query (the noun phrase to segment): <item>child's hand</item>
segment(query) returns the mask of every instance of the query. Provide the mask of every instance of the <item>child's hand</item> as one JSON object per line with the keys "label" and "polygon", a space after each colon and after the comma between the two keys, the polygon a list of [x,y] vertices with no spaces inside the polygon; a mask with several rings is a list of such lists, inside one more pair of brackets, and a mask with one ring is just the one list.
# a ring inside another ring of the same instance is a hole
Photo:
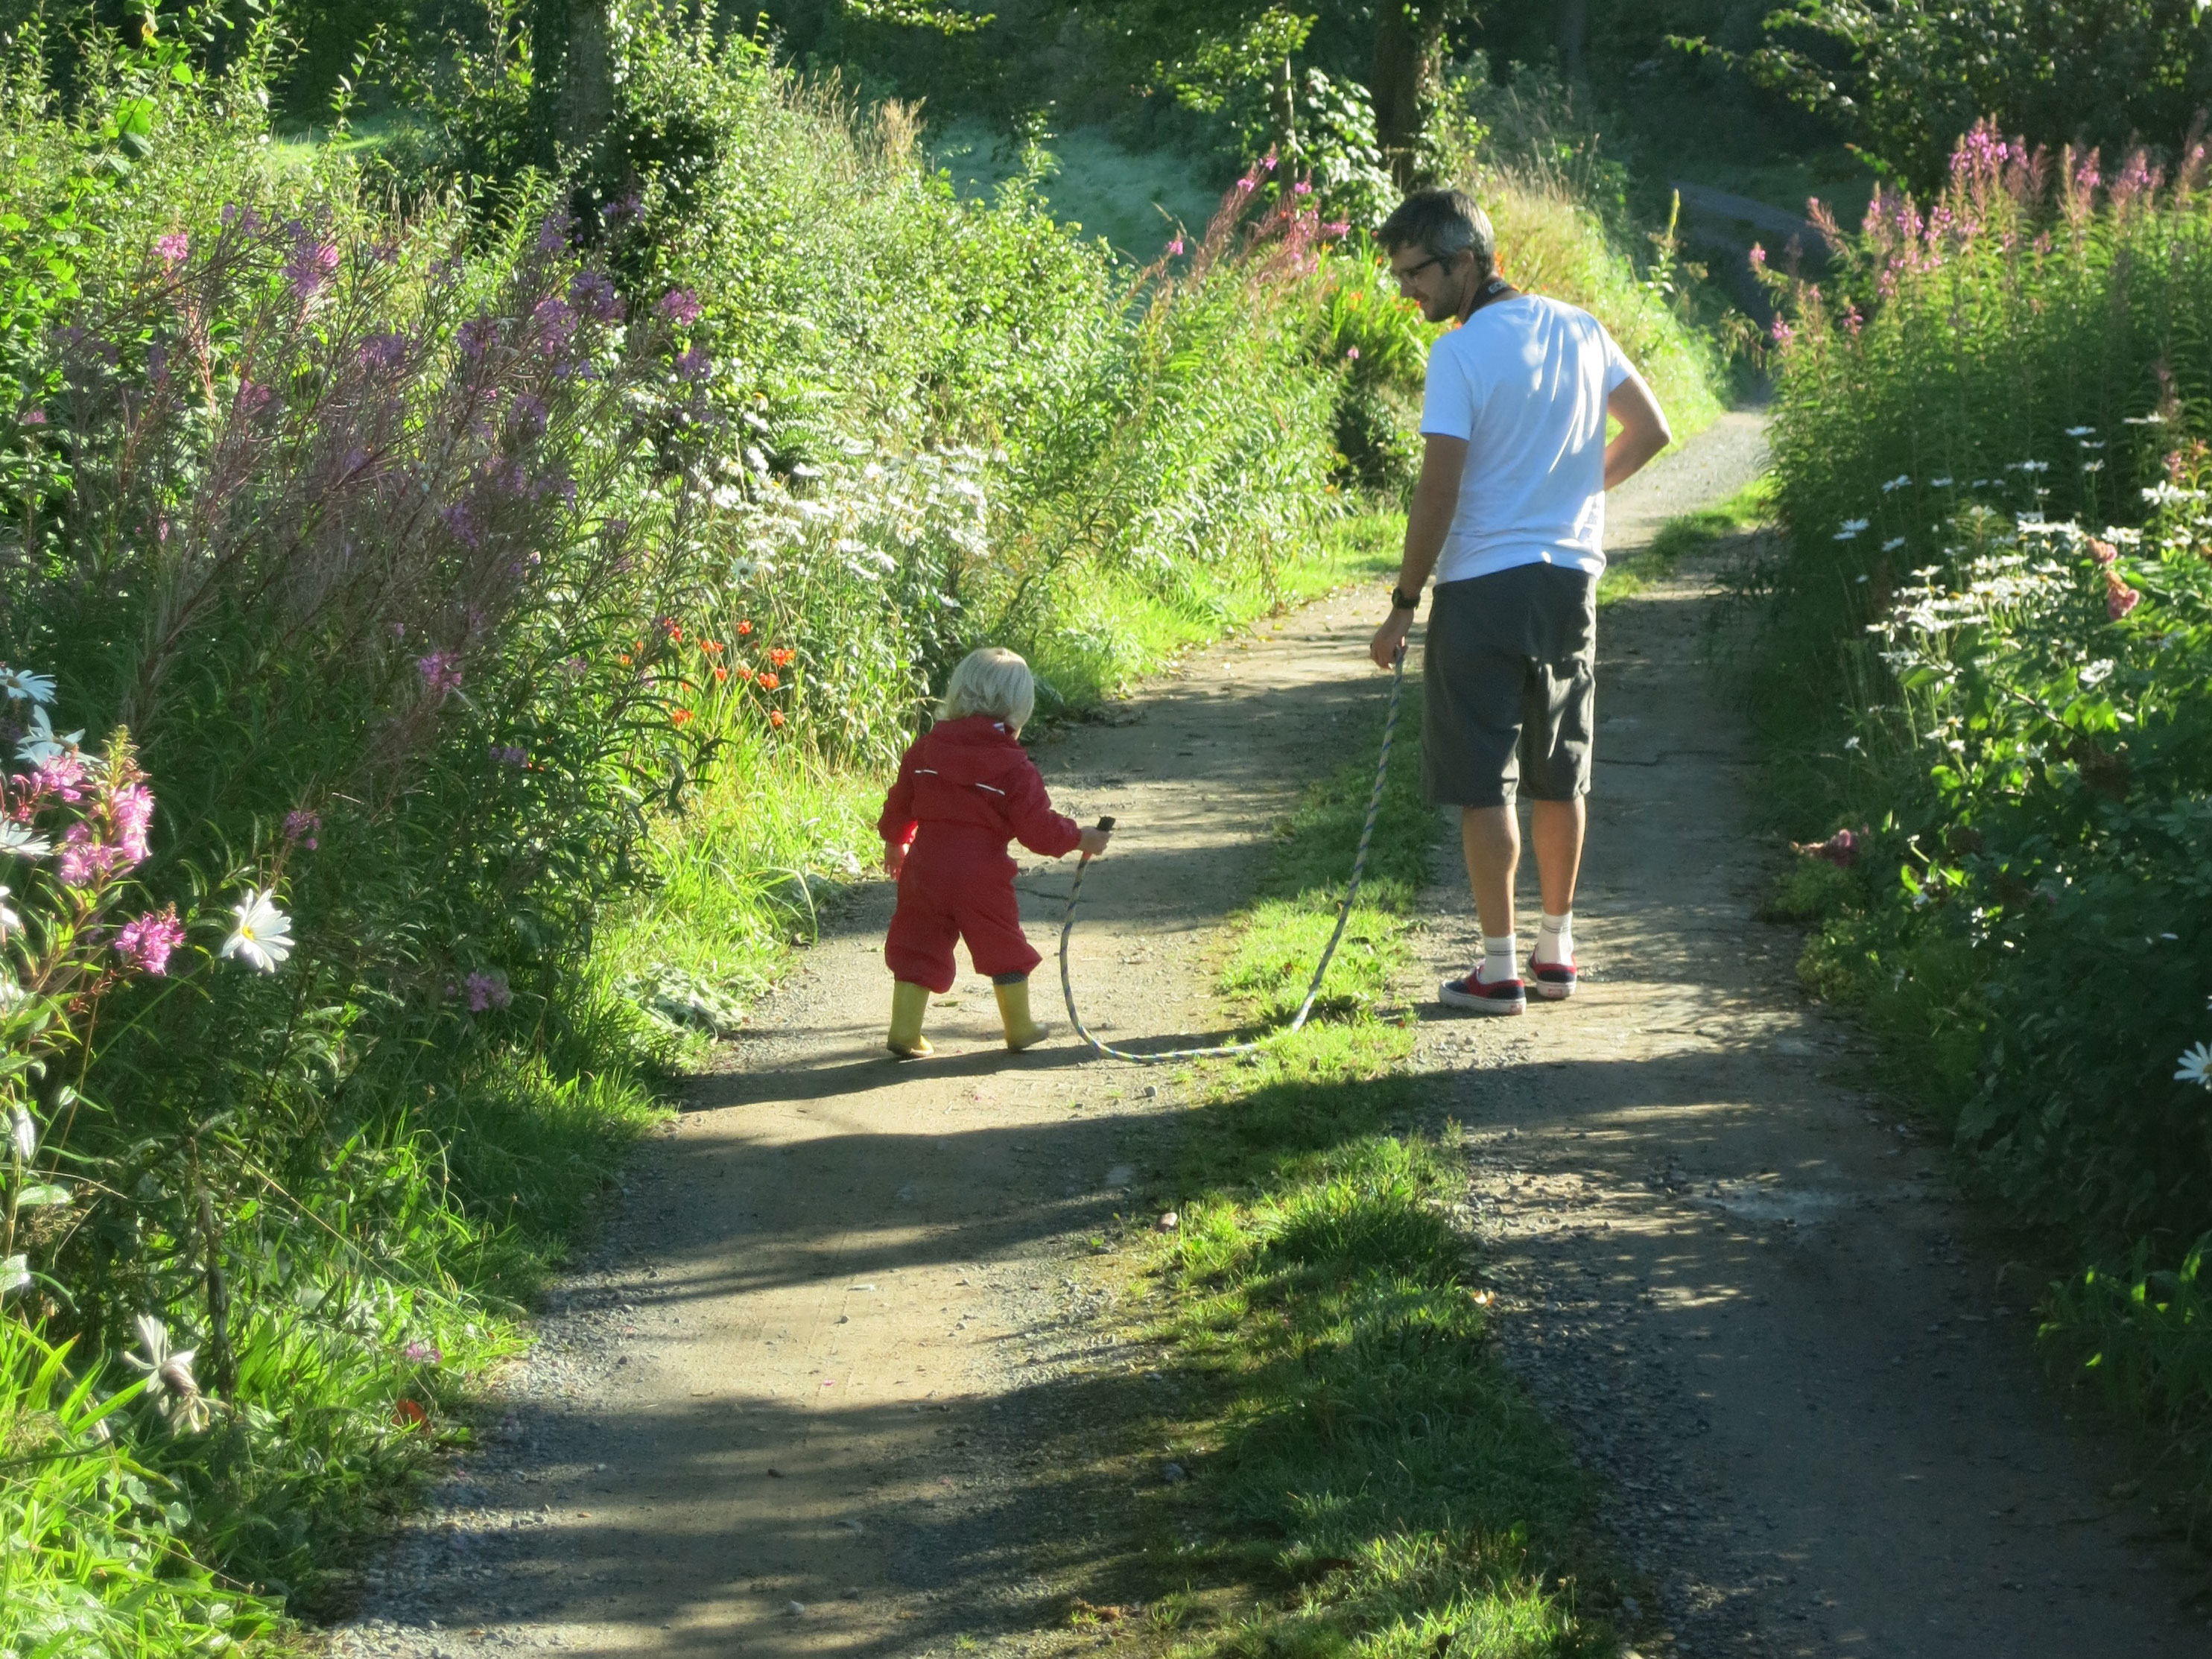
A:
{"label": "child's hand", "polygon": [[1113,831],[1093,827],[1081,829],[1078,850],[1087,856],[1096,856],[1106,851]]}
{"label": "child's hand", "polygon": [[908,848],[903,844],[886,842],[884,848],[883,864],[886,874],[894,878],[900,877]]}

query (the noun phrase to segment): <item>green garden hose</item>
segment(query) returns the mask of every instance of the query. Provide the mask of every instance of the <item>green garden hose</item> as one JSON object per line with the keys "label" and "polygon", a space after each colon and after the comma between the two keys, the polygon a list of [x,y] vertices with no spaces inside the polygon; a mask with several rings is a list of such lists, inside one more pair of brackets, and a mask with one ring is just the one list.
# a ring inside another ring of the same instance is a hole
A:
{"label": "green garden hose", "polygon": [[[1142,1053],[1116,1048],[1100,1040],[1085,1027],[1075,1006],[1069,965],[1069,945],[1084,876],[1091,855],[1085,853],[1076,868],[1060,938],[1059,960],[1064,1000],[1074,1031],[1100,1055],[1141,1064],[1251,1054],[1301,1029],[1310,1016],[1334,953],[1343,938],[1360,884],[1382,802],[1404,678],[1405,648],[1401,642],[1395,656],[1375,778],[1347,888],[1338,908],[1335,927],[1318,961],[1302,1003],[1289,1024],[1255,1042]],[[1113,818],[1102,818],[1099,828],[1112,829]]]}

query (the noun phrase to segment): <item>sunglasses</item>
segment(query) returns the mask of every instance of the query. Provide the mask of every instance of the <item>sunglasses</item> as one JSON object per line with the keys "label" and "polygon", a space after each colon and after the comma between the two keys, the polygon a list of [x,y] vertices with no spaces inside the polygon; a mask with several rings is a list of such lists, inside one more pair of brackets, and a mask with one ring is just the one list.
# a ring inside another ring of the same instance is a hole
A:
{"label": "sunglasses", "polygon": [[1402,288],[1409,284],[1422,272],[1431,266],[1446,264],[1455,255],[1433,256],[1411,267],[1393,271],[1398,284]]}

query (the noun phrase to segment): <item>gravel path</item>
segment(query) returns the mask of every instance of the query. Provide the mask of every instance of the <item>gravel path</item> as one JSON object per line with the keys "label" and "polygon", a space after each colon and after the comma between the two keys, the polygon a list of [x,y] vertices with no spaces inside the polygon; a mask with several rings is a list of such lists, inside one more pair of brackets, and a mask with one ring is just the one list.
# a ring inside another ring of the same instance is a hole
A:
{"label": "gravel path", "polygon": [[[1613,1480],[1604,1520],[1644,1586],[1634,1612],[1644,1651],[1690,1655],[2190,1656],[2212,1650],[2165,1571],[2179,1548],[2136,1504],[2107,1495],[2112,1455],[2063,1423],[2033,1368],[2022,1291],[1996,1292],[1996,1261],[1946,1194],[1940,1160],[1855,1081],[1852,1038],[1804,1007],[1791,975],[1796,936],[1753,920],[1773,867],[1748,828],[1744,736],[1710,697],[1697,651],[1714,573],[1691,568],[1604,612],[1599,784],[1578,942],[1591,974],[1583,997],[1514,1022],[1431,1020],[1419,1046],[1435,1113],[1472,1126],[1468,1215],[1507,1293],[1497,1328],[1508,1358]],[[532,1353],[503,1380],[479,1449],[444,1468],[432,1499],[371,1571],[366,1612],[330,1637],[345,1659],[514,1653],[878,1656],[1054,1649],[1070,1588],[1097,1583],[1152,1464],[1106,1455],[1098,1425],[1166,1376],[1108,1340],[1085,1241],[1115,1215],[1149,1217],[1178,1087],[1172,1073],[1095,1063],[1064,1037],[1018,1059],[997,1049],[989,987],[967,979],[932,1012],[939,1060],[902,1067],[880,1056],[887,886],[866,886],[631,1168],[595,1253],[551,1299]],[[1207,1030],[1207,944],[1255,873],[1268,827],[1337,750],[1329,732],[1381,696],[1358,654],[1382,600],[1361,592],[1231,641],[1041,755],[1057,800],[1083,817],[1115,811],[1126,831],[1089,882],[1075,972],[1087,1016],[1112,1040]],[[1734,416],[1613,499],[1610,542],[1632,550],[1669,516],[1731,494],[1760,463],[1756,418]],[[1433,977],[1462,968],[1474,932],[1462,881],[1441,868],[1424,950]],[[1048,951],[1067,867],[1025,872],[1032,934]]]}
{"label": "gravel path", "polygon": [[[1718,573],[1709,561],[1604,611],[1596,781],[1576,939],[1587,975],[1581,995],[1516,1020],[1436,1022],[1425,1027],[1419,1062],[1435,1075],[1435,1109],[1469,1126],[1474,1151],[1469,1199],[1506,1308],[1497,1327],[1510,1362],[1613,1482],[1605,1521],[1650,1589],[1638,1606],[1646,1650],[1699,1655],[1881,1656],[1881,1659],[2173,1659],[2212,1652],[2203,1611],[2183,1598],[2202,1588],[2203,1562],[2120,1480],[2124,1455],[2065,1420],[2033,1355],[2032,1283],[1999,1279],[2005,1257],[1953,1196],[1943,1155],[1864,1082],[1858,1037],[1806,1006],[1793,974],[1801,935],[1755,919],[1779,866],[1752,828],[1752,751],[1739,720],[1716,702],[1702,653]],[[1433,978],[1463,971],[1479,937],[1456,857],[1440,864],[1425,957]],[[1697,459],[1714,495],[1756,469],[1758,428],[1741,415],[1706,440]],[[1682,498],[1665,462],[1636,481],[1656,514]],[[1632,503],[1613,520],[1624,542],[1650,518]]]}
{"label": "gravel path", "polygon": [[[1122,1469],[1098,1464],[1105,1393],[1147,1383],[1151,1363],[1102,1339],[1088,1239],[1121,1212],[1149,1219],[1166,1200],[1148,1189],[1178,1086],[1171,1073],[1095,1061],[1065,1035],[1018,1058],[1004,1054],[990,986],[968,976],[931,1011],[936,1060],[901,1066],[881,1050],[890,984],[879,954],[891,888],[865,886],[686,1097],[681,1119],[635,1161],[595,1256],[553,1297],[533,1352],[503,1381],[483,1449],[455,1462],[372,1577],[367,1613],[333,1634],[337,1656],[475,1656],[538,1648],[583,1653],[906,1654],[1012,1639],[1061,1623],[1069,1585],[1096,1585],[1102,1539],[1127,1535],[1114,1511],[1166,1456]],[[1108,1041],[1206,1036],[1214,1016],[1204,953],[1225,915],[1249,892],[1269,833],[1310,778],[1336,760],[1329,733],[1354,715],[1373,719],[1384,689],[1362,648],[1385,604],[1377,590],[1330,599],[1204,653],[1182,674],[1039,751],[1056,802],[1084,821],[1112,811],[1123,831],[1087,880],[1073,962],[1086,1019]],[[1022,880],[1030,933],[1049,958],[1035,980],[1038,1012],[1062,1026],[1051,953],[1072,865],[1031,862]]]}

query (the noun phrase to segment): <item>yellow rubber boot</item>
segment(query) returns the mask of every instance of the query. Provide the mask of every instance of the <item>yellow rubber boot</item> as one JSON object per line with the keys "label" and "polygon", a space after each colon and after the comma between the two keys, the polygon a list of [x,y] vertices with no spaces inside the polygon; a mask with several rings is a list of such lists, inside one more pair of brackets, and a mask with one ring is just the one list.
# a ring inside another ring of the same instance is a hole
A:
{"label": "yellow rubber boot", "polygon": [[920,1058],[933,1054],[933,1047],[922,1035],[922,1026],[931,993],[925,985],[898,980],[895,983],[887,1045],[890,1052],[902,1059]]}
{"label": "yellow rubber boot", "polygon": [[1049,1033],[1049,1028],[1034,1019],[1030,1010],[1030,981],[1024,978],[1010,982],[994,984],[994,989],[1005,1030],[1006,1048],[1013,1051],[1021,1051],[1043,1040]]}

